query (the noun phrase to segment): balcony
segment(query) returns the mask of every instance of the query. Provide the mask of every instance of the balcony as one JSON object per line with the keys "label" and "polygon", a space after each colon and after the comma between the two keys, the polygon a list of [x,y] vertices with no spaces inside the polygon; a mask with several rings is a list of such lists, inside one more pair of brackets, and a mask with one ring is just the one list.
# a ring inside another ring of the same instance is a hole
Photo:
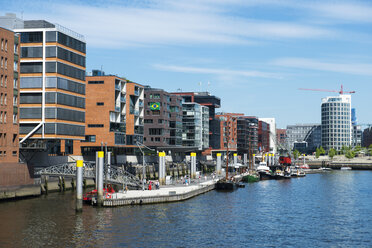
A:
{"label": "balcony", "polygon": [[133,109],[135,108],[130,108],[130,114],[133,114],[137,116],[139,115],[139,110]]}
{"label": "balcony", "polygon": [[120,112],[120,106],[115,106],[115,112]]}
{"label": "balcony", "polygon": [[14,56],[14,61],[17,62],[19,61],[19,55],[15,53]]}
{"label": "balcony", "polygon": [[120,98],[120,102],[125,103],[126,103],[126,97],[125,96],[121,96]]}
{"label": "balcony", "polygon": [[123,114],[120,118],[120,122],[125,123],[126,121],[126,116],[124,115],[123,117]]}
{"label": "balcony", "polygon": [[139,91],[140,90],[136,89],[135,88],[134,93],[135,96],[139,96]]}
{"label": "balcony", "polygon": [[16,71],[14,71],[14,79],[18,79],[18,72]]}
{"label": "balcony", "polygon": [[121,89],[120,90],[120,85],[119,84],[115,84],[115,90],[120,91]]}
{"label": "balcony", "polygon": [[144,104],[141,100],[139,103],[139,107],[144,107]]}

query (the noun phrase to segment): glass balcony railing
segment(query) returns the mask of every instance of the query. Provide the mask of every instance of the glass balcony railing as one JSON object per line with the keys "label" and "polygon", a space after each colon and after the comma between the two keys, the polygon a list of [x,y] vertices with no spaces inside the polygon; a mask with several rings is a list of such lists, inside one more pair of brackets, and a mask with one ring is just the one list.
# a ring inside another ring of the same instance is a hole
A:
{"label": "glass balcony railing", "polygon": [[120,99],[121,102],[124,103],[126,102],[126,97],[125,96],[121,96]]}
{"label": "glass balcony railing", "polygon": [[139,103],[139,107],[143,107],[144,105],[144,104],[141,100]]}
{"label": "glass balcony railing", "polygon": [[115,106],[115,110],[116,112],[120,112],[120,106]]}
{"label": "glass balcony railing", "polygon": [[116,90],[120,91],[121,89],[120,90],[120,85],[116,84],[115,85],[115,90]]}
{"label": "glass balcony railing", "polygon": [[139,96],[139,90],[135,90],[134,93],[135,96]]}

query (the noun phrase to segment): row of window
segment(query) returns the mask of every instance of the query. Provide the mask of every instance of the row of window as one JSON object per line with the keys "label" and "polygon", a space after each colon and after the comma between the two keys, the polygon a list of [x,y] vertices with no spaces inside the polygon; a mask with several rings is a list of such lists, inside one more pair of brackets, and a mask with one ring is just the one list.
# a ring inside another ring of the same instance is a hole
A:
{"label": "row of window", "polygon": [[[48,58],[57,58],[85,67],[85,57],[60,47],[52,46],[48,46],[45,50],[45,56]],[[21,50],[21,58],[42,58],[43,56],[43,51],[42,47],[22,47]]]}
{"label": "row of window", "polygon": [[[46,38],[46,42],[57,42],[61,44],[81,52],[84,53],[86,52],[86,44],[83,42],[57,31],[48,31],[47,30],[45,40]],[[24,43],[42,43],[43,41],[43,32],[23,32],[21,36],[21,42]]]}
{"label": "row of window", "polygon": [[[62,123],[45,123],[44,126],[45,134],[69,135],[76,136],[84,136],[85,134],[85,126],[83,125],[77,125]],[[19,133],[22,134],[26,134],[30,132],[35,128],[37,124],[22,124],[19,129]],[[40,127],[35,133],[37,134],[41,134],[42,130]]]}
{"label": "row of window", "polygon": [[[73,107],[81,108],[85,109],[85,98],[71,95],[57,92],[46,92],[45,99],[45,100],[47,104],[51,104],[55,103]],[[20,102],[22,104],[41,104],[42,102],[42,94],[40,93],[21,93]]]}
{"label": "row of window", "polygon": [[[58,77],[46,77],[46,81],[45,86],[47,88],[56,88],[81,94],[85,94],[85,84],[69,80],[64,78]],[[21,89],[34,88],[42,88],[42,77],[22,77],[20,80],[20,87]]]}
{"label": "row of window", "polygon": [[[57,73],[70,77],[85,81],[85,71],[75,67],[65,64],[58,62],[46,62],[45,65],[45,72],[48,73]],[[20,72],[23,73],[43,73],[42,62],[23,62],[25,63],[21,63],[21,68]]]}

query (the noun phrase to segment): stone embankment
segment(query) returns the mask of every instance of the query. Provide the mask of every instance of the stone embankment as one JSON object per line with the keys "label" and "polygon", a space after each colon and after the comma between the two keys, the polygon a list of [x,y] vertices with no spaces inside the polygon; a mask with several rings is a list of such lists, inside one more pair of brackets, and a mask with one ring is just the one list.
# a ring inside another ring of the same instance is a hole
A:
{"label": "stone embankment", "polygon": [[[332,161],[328,156],[324,156],[317,159],[313,158],[309,160],[306,160],[306,162],[309,166],[310,168],[314,169],[322,167],[328,167],[334,169],[339,169],[342,167],[350,167],[354,170],[372,170],[372,157],[357,157],[352,159],[348,159],[343,156],[337,156],[332,159]],[[301,164],[301,162],[298,163]]]}

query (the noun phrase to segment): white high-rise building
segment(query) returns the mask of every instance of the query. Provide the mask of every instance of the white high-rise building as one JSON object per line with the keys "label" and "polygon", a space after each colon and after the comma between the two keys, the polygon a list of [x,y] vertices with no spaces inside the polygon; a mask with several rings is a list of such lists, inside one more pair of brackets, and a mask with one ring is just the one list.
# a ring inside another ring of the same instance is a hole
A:
{"label": "white high-rise building", "polygon": [[271,153],[275,153],[277,152],[276,135],[276,122],[275,118],[259,118],[259,121],[262,121],[268,123],[270,126],[270,151]]}
{"label": "white high-rise building", "polygon": [[322,97],[321,110],[322,140],[322,145],[325,150],[332,148],[339,150],[344,146],[350,146],[352,140],[351,107],[351,95],[346,95],[340,94],[342,95],[323,98]]}

